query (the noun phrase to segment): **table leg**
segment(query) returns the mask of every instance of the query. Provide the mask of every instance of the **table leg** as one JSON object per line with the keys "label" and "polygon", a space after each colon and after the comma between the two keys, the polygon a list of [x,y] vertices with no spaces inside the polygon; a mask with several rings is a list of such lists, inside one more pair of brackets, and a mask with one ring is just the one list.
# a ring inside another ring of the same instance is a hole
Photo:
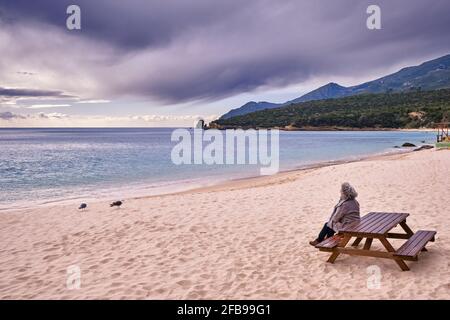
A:
{"label": "table leg", "polygon": [[353,247],[357,247],[359,245],[363,238],[359,237],[357,237],[353,243],[352,245]]}
{"label": "table leg", "polygon": [[400,225],[406,233],[410,236],[412,236],[414,233],[409,227],[406,223],[406,221],[402,221],[400,224]]}
{"label": "table leg", "polygon": [[366,250],[370,250],[371,245],[373,240],[372,238],[366,238],[366,239],[363,249]]}
{"label": "table leg", "polygon": [[[351,238],[351,235],[345,235],[344,237],[339,244],[338,247],[344,247],[347,245]],[[330,256],[327,262],[332,263],[336,260],[340,253],[336,251],[334,251]]]}
{"label": "table leg", "polygon": [[[395,250],[385,237],[380,237],[379,239],[384,246],[388,252],[395,252]],[[399,266],[402,270],[402,271],[406,271],[410,270],[406,263],[400,258],[394,258],[394,260]]]}

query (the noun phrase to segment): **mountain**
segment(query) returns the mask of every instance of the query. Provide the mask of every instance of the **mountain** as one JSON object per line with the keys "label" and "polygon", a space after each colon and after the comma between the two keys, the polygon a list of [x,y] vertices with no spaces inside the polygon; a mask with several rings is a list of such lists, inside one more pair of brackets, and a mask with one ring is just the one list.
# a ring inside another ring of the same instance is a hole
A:
{"label": "mountain", "polygon": [[315,100],[319,100],[326,99],[342,97],[349,95],[348,88],[344,87],[332,82],[319,88],[312,91],[300,97],[285,103],[285,105]]}
{"label": "mountain", "polygon": [[221,118],[227,119],[232,117],[250,113],[253,112],[261,110],[276,108],[281,107],[283,104],[272,103],[268,102],[257,102],[251,101],[240,107],[235,109],[230,110],[228,113],[224,114]]}
{"label": "mountain", "polygon": [[446,88],[450,87],[450,54],[440,58],[429,61],[417,66],[405,68],[393,74],[356,86],[347,88],[351,90],[351,94],[366,93],[380,93],[392,91],[397,92],[413,90],[417,89],[422,90],[432,90]]}
{"label": "mountain", "polygon": [[450,117],[450,89],[440,89],[438,90],[411,90],[402,92],[376,93],[378,94],[367,93],[332,99],[326,99],[302,102],[268,110],[263,110],[227,119],[220,119],[210,123],[210,127],[222,129],[233,128],[277,128],[289,130],[327,130],[372,129],[415,128],[434,128],[436,123],[448,121]]}
{"label": "mountain", "polygon": [[256,102],[250,102],[223,115],[220,119],[227,119],[235,116],[242,115],[261,110],[277,108],[297,103],[318,100],[339,98],[349,96],[365,93],[402,92],[414,90],[432,90],[446,88],[450,88],[450,54],[424,63],[420,65],[404,68],[397,72],[387,76],[355,86],[345,87],[335,83],[330,83],[306,94],[300,97],[284,103]]}

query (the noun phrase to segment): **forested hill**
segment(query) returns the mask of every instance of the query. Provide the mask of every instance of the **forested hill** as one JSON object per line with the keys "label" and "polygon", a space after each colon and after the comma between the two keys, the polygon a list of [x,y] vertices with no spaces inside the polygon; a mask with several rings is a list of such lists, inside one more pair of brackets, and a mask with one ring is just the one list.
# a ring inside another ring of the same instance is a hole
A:
{"label": "forested hill", "polygon": [[211,123],[209,127],[228,128],[240,127],[245,128],[272,128],[276,127],[290,129],[330,129],[353,128],[357,129],[370,128],[378,129],[385,128],[410,128],[433,127],[435,123],[444,121],[446,117],[450,120],[450,89],[429,91],[416,91],[401,93],[366,94],[335,99],[331,99],[297,103],[281,108],[259,111],[226,119],[220,119]]}

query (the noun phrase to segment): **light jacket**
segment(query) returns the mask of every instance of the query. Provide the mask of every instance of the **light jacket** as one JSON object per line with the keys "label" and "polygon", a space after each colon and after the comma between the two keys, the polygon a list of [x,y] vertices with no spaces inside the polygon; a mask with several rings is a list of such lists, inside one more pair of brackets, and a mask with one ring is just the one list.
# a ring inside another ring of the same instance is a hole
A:
{"label": "light jacket", "polygon": [[360,220],[360,205],[356,199],[348,199],[339,201],[335,207],[331,216],[327,224],[329,228],[333,229],[335,232],[339,232],[343,228],[349,224]]}

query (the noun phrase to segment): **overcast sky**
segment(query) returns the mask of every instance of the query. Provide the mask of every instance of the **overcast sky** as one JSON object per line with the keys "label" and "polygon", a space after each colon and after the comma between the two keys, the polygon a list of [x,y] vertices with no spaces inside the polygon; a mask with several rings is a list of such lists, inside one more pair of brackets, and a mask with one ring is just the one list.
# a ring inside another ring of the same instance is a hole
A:
{"label": "overcast sky", "polygon": [[[145,126],[190,125],[199,115],[209,120],[251,100],[283,102],[300,96],[308,91],[332,81],[345,85],[353,85],[396,71],[400,68],[415,64],[450,53],[450,0],[313,0],[126,0],[0,0],[0,126]],[[366,26],[367,8],[371,3],[381,7],[382,30],[368,30]],[[66,29],[67,7],[76,3],[81,9],[81,30]]]}

